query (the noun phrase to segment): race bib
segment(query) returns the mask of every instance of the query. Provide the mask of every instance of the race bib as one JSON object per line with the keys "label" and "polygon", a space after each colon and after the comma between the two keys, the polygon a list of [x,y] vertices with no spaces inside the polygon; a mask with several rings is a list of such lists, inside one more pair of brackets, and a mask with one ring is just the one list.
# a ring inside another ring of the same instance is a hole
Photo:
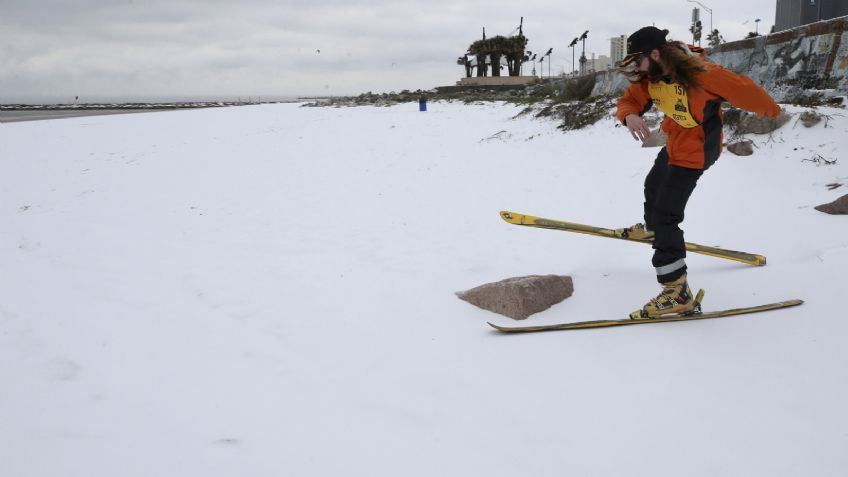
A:
{"label": "race bib", "polygon": [[681,126],[685,128],[693,128],[699,125],[690,112],[689,107],[688,96],[685,88],[675,83],[671,84],[662,81],[648,83],[649,92],[654,104],[660,110]]}

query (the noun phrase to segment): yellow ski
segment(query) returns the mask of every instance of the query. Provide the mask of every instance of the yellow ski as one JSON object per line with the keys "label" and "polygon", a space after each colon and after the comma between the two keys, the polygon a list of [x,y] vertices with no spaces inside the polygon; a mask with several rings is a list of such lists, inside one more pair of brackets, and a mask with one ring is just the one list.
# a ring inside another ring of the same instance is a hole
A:
{"label": "yellow ski", "polygon": [[757,306],[685,315],[669,315],[656,318],[638,319],[602,320],[567,323],[548,325],[509,327],[497,325],[490,322],[488,324],[500,332],[507,333],[521,333],[547,331],[586,329],[643,324],[700,320],[755,313],[791,307],[801,305],[804,301],[797,299]]}
{"label": "yellow ski", "polygon": [[[548,219],[507,211],[501,211],[500,214],[503,220],[511,224],[572,232],[648,244],[653,244],[651,239],[636,239],[623,236],[615,230],[569,222]],[[707,246],[686,242],[686,250],[691,252],[740,262],[756,266],[762,266],[766,264],[766,257],[760,255],[726,249],[718,247]]]}

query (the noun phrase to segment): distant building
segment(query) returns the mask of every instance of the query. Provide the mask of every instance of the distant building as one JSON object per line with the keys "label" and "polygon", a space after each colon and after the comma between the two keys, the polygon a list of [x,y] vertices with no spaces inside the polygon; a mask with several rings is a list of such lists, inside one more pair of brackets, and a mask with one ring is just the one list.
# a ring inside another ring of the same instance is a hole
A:
{"label": "distant building", "polygon": [[610,49],[610,57],[609,59],[612,65],[616,65],[620,61],[626,56],[627,35],[622,35],[610,39],[611,48]]}
{"label": "distant building", "polygon": [[780,31],[790,29],[799,26],[848,15],[848,1],[844,0],[777,0],[776,5],[776,14],[774,27],[774,31]]}
{"label": "distant building", "polygon": [[592,62],[593,66],[591,67],[595,71],[603,71],[612,68],[611,58],[604,55],[601,55],[595,59],[593,54]]}

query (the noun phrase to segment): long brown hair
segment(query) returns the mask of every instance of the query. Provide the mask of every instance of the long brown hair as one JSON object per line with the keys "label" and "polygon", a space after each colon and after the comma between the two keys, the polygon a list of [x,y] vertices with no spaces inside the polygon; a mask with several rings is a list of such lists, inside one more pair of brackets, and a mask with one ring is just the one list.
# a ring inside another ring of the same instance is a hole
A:
{"label": "long brown hair", "polygon": [[634,71],[624,73],[630,82],[638,83],[644,80],[655,82],[662,79],[679,84],[685,88],[698,87],[696,80],[697,74],[708,71],[704,61],[698,56],[691,54],[687,46],[681,42],[674,41],[658,47],[661,59],[668,69],[668,74],[664,73],[661,65],[648,56],[649,62],[648,72]]}

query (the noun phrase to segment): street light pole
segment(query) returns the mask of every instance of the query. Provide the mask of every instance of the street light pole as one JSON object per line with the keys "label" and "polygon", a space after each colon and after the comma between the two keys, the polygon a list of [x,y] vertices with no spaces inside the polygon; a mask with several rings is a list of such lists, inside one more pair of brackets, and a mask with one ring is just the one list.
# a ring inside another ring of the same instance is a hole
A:
{"label": "street light pole", "polygon": [[579,38],[582,42],[582,52],[580,62],[581,67],[580,70],[580,75],[585,74],[585,63],[588,61],[585,56],[585,41],[587,37],[589,31],[587,30]]}
{"label": "street light pole", "polygon": [[578,41],[578,37],[575,37],[568,47],[572,47],[572,52],[573,60],[572,58],[573,76],[576,72],[575,55],[575,46]]}
{"label": "street light pole", "polygon": [[710,34],[712,34],[713,30],[713,28],[712,9],[708,7],[699,1],[695,0],[687,0],[687,2],[694,3],[696,3],[706,10],[710,15]]}

